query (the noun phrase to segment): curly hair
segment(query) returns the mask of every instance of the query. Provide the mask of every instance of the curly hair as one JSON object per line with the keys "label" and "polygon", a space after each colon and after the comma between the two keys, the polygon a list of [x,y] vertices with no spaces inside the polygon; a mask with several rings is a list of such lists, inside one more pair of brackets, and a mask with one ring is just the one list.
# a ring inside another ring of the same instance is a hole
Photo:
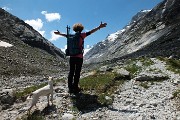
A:
{"label": "curly hair", "polygon": [[76,32],[83,32],[81,31],[85,28],[84,27],[81,23],[77,23],[73,25],[73,30]]}

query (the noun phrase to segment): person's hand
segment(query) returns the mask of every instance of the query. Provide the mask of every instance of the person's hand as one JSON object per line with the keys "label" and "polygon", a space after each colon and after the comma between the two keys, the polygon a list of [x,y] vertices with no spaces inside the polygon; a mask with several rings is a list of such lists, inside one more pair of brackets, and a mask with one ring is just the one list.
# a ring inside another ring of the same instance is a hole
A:
{"label": "person's hand", "polygon": [[53,33],[57,34],[60,34],[60,32],[58,30]]}
{"label": "person's hand", "polygon": [[102,23],[101,21],[101,25],[100,23],[99,28],[101,28],[106,27],[107,23]]}

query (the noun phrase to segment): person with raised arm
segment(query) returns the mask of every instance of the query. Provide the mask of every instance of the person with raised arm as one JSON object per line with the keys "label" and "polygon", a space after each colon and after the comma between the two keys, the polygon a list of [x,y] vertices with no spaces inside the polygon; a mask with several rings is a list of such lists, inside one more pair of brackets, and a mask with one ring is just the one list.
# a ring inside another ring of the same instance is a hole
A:
{"label": "person with raised arm", "polygon": [[[79,84],[80,74],[83,62],[83,51],[82,53],[75,55],[70,55],[70,61],[69,59],[70,69],[68,77],[68,83],[69,93],[73,93],[76,94],[80,92],[81,90],[78,85]],[[76,35],[76,33],[80,33],[80,37],[81,35],[79,42],[79,46],[84,46],[83,43],[84,45],[84,40],[85,38],[93,33],[94,33],[102,28],[106,27],[107,23],[103,23],[101,22],[99,26],[87,32],[82,32],[84,28],[84,27],[81,23],[77,23],[73,25],[73,31],[74,29]],[[58,31],[53,32],[57,35],[62,35],[60,36],[68,37],[68,35],[66,34],[64,34]]]}

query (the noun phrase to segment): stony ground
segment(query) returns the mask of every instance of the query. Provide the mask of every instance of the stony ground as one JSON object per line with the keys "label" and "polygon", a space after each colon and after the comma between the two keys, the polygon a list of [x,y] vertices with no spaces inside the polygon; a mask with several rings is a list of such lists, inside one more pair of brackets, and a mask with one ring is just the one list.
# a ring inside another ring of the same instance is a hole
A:
{"label": "stony ground", "polygon": [[[114,96],[114,100],[112,105],[107,107],[98,107],[92,103],[95,102],[96,102],[92,93],[86,94],[82,92],[78,97],[70,96],[67,92],[67,82],[62,82],[58,83],[54,88],[54,104],[48,107],[47,105],[46,97],[41,97],[36,107],[33,108],[30,116],[40,115],[45,117],[48,120],[70,119],[74,118],[78,120],[100,120],[98,119],[107,120],[180,120],[180,112],[175,104],[175,100],[171,98],[173,97],[173,92],[180,88],[179,79],[180,81],[180,76],[170,71],[165,68],[165,63],[157,59],[150,59],[155,63],[149,67],[159,69],[164,74],[168,75],[170,79],[159,82],[148,82],[148,89],[141,86],[141,82],[133,79],[127,81],[115,91]],[[9,109],[0,112],[1,116],[0,117],[1,120],[18,120],[18,118],[27,118],[27,111],[26,111],[29,106],[30,101],[26,101],[24,102],[16,103]],[[78,101],[83,103],[87,101],[87,105],[89,109],[84,109],[81,111],[77,110],[79,104],[73,104]],[[92,102],[90,105],[86,97],[89,96],[88,98],[92,98]]]}

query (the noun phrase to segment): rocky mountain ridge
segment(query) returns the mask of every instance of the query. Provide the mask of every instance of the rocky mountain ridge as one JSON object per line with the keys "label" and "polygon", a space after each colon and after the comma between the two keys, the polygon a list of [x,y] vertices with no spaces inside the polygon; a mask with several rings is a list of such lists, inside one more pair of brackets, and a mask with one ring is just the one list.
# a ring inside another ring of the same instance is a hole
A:
{"label": "rocky mountain ridge", "polygon": [[[30,46],[42,49],[53,55],[55,55],[59,56],[63,58],[64,56],[63,52],[58,48],[55,46],[41,35],[40,33],[33,29],[30,25],[26,23],[22,20],[15,16],[14,16],[6,11],[4,9],[0,8],[1,17],[0,15],[1,20],[0,22],[2,23],[1,26],[1,37],[6,36],[8,35],[9,37],[12,36],[18,38],[22,41]],[[11,43],[14,42],[12,41],[14,40],[7,41]],[[6,41],[9,39],[5,39]],[[4,21],[4,25],[3,23]]]}
{"label": "rocky mountain ridge", "polygon": [[[0,47],[0,75],[6,77],[12,76],[33,75],[31,76],[38,75],[47,75],[52,73],[61,69],[62,70],[66,64],[65,56],[63,52],[46,39],[29,25],[27,24],[22,20],[15,16],[0,8],[0,40],[2,45]],[[12,46],[10,47],[3,47],[3,44],[9,44]]]}
{"label": "rocky mountain ridge", "polygon": [[[124,29],[117,32],[116,33],[109,36],[103,41],[98,43],[85,55],[85,59],[86,63],[101,62],[108,60],[127,58],[139,57],[142,56],[148,56],[152,57],[159,56],[167,56],[165,57],[174,56],[180,56],[180,40],[179,32],[180,30],[180,21],[179,23],[180,16],[179,12],[178,12],[180,8],[180,1],[176,0],[164,0],[164,1],[160,3],[150,11],[148,11],[144,14],[139,14],[143,11],[134,16],[129,25],[127,25]],[[109,38],[113,38],[110,36],[115,36],[114,40],[109,40]],[[137,19],[136,21],[133,19]]]}

